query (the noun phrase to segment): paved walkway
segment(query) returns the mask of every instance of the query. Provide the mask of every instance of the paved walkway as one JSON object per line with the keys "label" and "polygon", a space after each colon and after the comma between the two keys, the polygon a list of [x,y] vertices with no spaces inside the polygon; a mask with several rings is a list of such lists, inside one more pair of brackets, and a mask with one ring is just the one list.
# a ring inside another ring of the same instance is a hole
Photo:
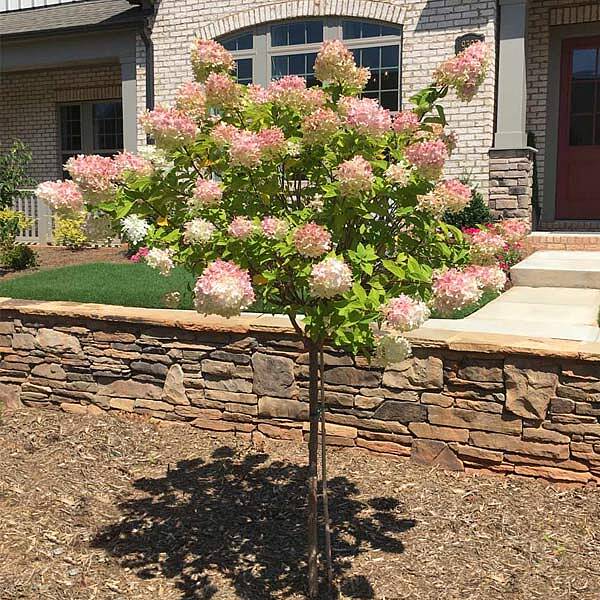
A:
{"label": "paved walkway", "polygon": [[600,341],[600,329],[597,324],[600,307],[600,252],[566,251],[543,251],[535,253],[512,270],[513,288],[472,315],[462,320],[431,319],[423,327],[434,329],[519,335],[530,337],[583,341]]}

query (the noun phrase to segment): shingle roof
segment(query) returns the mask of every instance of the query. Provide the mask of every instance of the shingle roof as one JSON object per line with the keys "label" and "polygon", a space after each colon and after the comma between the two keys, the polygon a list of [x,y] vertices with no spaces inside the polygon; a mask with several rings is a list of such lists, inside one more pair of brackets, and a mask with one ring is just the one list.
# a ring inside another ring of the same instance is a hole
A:
{"label": "shingle roof", "polygon": [[138,22],[142,17],[142,9],[131,4],[128,0],[90,0],[86,1],[5,13],[0,14],[0,36],[22,35],[71,29],[106,27],[115,26]]}

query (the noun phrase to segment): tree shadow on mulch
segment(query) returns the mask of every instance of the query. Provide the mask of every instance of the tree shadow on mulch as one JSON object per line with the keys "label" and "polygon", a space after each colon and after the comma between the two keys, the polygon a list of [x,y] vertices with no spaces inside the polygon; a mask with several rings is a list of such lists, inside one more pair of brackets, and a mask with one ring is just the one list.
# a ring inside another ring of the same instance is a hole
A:
{"label": "tree shadow on mulch", "polygon": [[[173,578],[185,599],[208,600],[219,591],[217,582],[211,581],[208,572],[219,573],[239,597],[255,600],[305,594],[306,573],[306,542],[305,519],[306,495],[306,468],[287,462],[269,462],[266,454],[249,455],[237,458],[230,447],[216,449],[209,463],[199,459],[181,461],[163,477],[138,479],[133,486],[146,493],[144,497],[128,500],[118,505],[124,517],[103,530],[92,543],[119,558],[123,567],[132,568],[140,578]],[[415,521],[400,518],[401,504],[394,498],[372,498],[367,502],[357,499],[359,491],[356,485],[342,476],[330,480],[330,502],[334,532],[332,545],[335,557],[335,575],[346,595],[357,598],[374,598],[372,585],[365,576],[343,577],[351,566],[351,558],[372,548],[397,554],[403,551],[400,534],[415,525]]]}

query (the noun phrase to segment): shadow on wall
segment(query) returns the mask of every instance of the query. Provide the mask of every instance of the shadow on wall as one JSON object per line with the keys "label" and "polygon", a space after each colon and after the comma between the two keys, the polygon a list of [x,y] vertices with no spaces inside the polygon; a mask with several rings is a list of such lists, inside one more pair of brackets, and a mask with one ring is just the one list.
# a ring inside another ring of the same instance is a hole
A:
{"label": "shadow on wall", "polygon": [[[163,477],[138,479],[133,485],[144,495],[119,504],[124,517],[98,534],[93,544],[119,558],[123,566],[134,570],[140,578],[148,579],[160,576],[175,580],[185,599],[207,600],[224,591],[211,581],[209,572],[218,572],[241,597],[257,600],[305,593],[305,522],[306,468],[291,463],[277,462],[269,463],[267,453],[236,458],[233,448],[223,447],[215,451],[209,463],[199,459],[181,461]],[[395,498],[358,499],[359,489],[346,478],[338,477],[330,481],[330,499],[334,532],[335,573],[345,595],[356,598],[374,598],[374,591],[365,576],[343,578],[344,572],[351,567],[352,559],[370,547],[390,553],[402,553],[404,548],[399,535],[416,525],[414,521],[400,518],[402,507]]]}
{"label": "shadow on wall", "polygon": [[446,29],[451,29],[453,30],[457,28],[455,21],[457,13],[468,12],[469,27],[476,29],[487,25],[494,17],[494,11],[489,8],[489,3],[479,2],[473,1],[468,3],[463,0],[428,0],[422,10],[408,7],[408,11],[415,10],[419,10],[420,14],[416,24],[415,30],[418,32],[435,31],[442,31]]}

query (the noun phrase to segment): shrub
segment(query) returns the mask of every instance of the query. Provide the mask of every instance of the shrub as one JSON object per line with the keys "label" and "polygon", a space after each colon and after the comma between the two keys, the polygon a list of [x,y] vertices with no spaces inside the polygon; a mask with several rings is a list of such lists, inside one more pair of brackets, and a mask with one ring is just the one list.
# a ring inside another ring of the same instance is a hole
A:
{"label": "shrub", "polygon": [[491,212],[481,193],[477,190],[473,189],[471,201],[462,211],[456,213],[446,212],[444,218],[446,223],[453,225],[459,229],[472,228],[489,223],[492,219]]}
{"label": "shrub", "polygon": [[0,257],[3,267],[8,269],[17,271],[35,267],[38,264],[36,252],[31,247],[24,244],[14,244],[13,246],[3,249]]}
{"label": "shrub", "polygon": [[88,241],[84,230],[86,219],[86,214],[82,212],[78,213],[73,212],[71,213],[58,213],[55,217],[54,240],[57,245],[64,246],[73,249],[80,249],[86,246]]}
{"label": "shrub", "polygon": [[33,181],[27,174],[27,168],[31,160],[32,156],[31,152],[23,142],[15,140],[7,152],[0,154],[0,208],[9,208],[13,206],[13,202],[25,196],[23,189],[33,185]]}

